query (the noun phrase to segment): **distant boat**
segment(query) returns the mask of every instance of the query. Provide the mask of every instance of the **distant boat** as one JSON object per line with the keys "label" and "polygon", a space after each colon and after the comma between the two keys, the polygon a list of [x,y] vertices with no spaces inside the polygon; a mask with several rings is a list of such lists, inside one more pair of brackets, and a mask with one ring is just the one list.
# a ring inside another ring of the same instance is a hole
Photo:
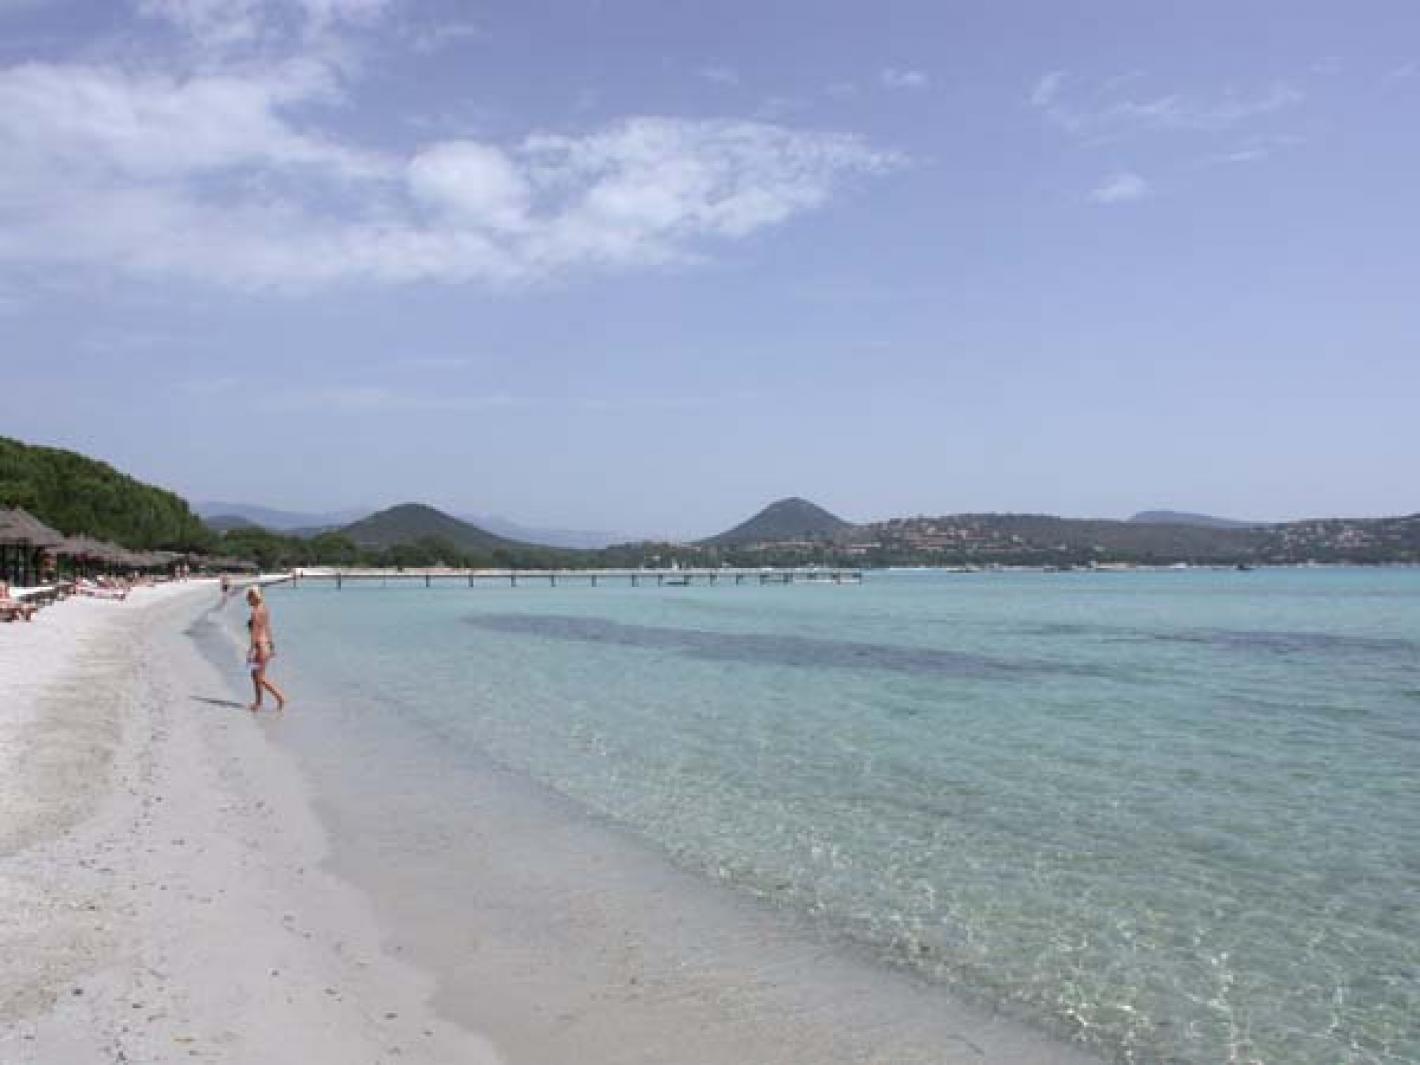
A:
{"label": "distant boat", "polygon": [[1254,571],[1255,567],[1244,562],[1240,562],[1235,567],[1237,571],[1248,572]]}

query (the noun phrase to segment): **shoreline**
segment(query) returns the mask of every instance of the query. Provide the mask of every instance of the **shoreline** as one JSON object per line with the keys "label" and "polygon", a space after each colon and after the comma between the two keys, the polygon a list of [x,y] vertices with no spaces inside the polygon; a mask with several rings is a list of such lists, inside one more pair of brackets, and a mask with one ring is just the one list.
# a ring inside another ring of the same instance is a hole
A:
{"label": "shoreline", "polygon": [[186,631],[216,599],[216,584],[196,583],[145,590],[127,603],[62,602],[25,629],[0,633],[0,687],[17,692],[0,724],[0,1060],[17,1065],[203,1061],[293,1063],[386,1061],[497,1063],[488,1043],[436,1016],[429,1003],[433,981],[383,952],[379,928],[362,893],[325,871],[326,841],[295,763],[266,736],[267,720],[252,720],[225,680],[199,653]]}
{"label": "shoreline", "polygon": [[1099,1062],[1087,1050],[895,966],[830,927],[677,864],[673,856],[576,802],[470,749],[433,742],[402,726],[386,727],[380,693],[336,695],[320,668],[302,673],[303,655],[281,673],[302,695],[304,710],[281,735],[308,777],[331,845],[329,868],[367,894],[387,935],[386,947],[436,977],[435,1006],[452,1022],[489,1035],[510,1061],[523,1065],[837,1065],[841,1063],[1079,1065]]}
{"label": "shoreline", "polygon": [[[804,1065],[834,1062],[1083,1064],[1097,1060],[1080,1049],[844,951],[834,941],[713,883],[704,883],[563,799],[495,768],[480,767],[467,816],[451,819],[444,849],[457,864],[426,881],[406,850],[385,866],[371,824],[399,825],[400,809],[376,789],[364,796],[371,806],[336,808],[320,793],[283,718],[271,711],[253,719],[197,637],[200,628],[229,639],[234,628],[218,620],[216,584],[194,583],[150,591],[126,604],[74,603],[51,608],[26,637],[44,653],[28,658],[18,641],[0,642],[0,685],[24,683],[16,711],[0,718],[0,796],[0,1061],[17,1065],[203,1061],[316,1065],[393,1061],[479,1065]],[[329,728],[313,706],[296,727]],[[29,778],[7,773],[20,760],[33,767]],[[16,803],[14,781],[27,782],[27,803]]]}

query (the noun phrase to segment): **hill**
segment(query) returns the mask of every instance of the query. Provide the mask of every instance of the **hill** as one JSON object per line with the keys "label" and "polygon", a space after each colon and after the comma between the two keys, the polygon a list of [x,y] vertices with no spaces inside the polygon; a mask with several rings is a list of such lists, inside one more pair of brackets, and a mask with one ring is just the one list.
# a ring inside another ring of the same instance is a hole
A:
{"label": "hill", "polygon": [[700,543],[711,546],[735,546],[758,543],[772,543],[796,541],[826,541],[851,528],[851,524],[811,502],[797,497],[791,497],[774,502],[746,521]]}
{"label": "hill", "polygon": [[385,509],[344,527],[339,532],[361,548],[381,549],[430,540],[443,541],[463,552],[487,553],[496,550],[524,550],[530,545],[502,537],[451,516],[425,504],[407,503]]}
{"label": "hill", "polygon": [[1240,521],[1201,514],[1168,510],[1139,511],[1128,519],[1129,523],[1179,525],[1209,528],[1233,529],[1256,528],[1267,523]]}
{"label": "hill", "polygon": [[181,496],[139,481],[101,462],[67,450],[29,445],[0,436],[0,505],[20,506],[49,525],[69,535],[82,533],[137,549],[169,548],[174,549],[202,548],[209,545],[214,537]]}
{"label": "hill", "polygon": [[855,529],[853,541],[842,550],[871,564],[945,563],[1078,564],[1105,561],[1164,563],[1183,561],[1199,563],[1420,562],[1420,516],[1370,519],[1323,519],[1266,525],[1214,527],[1189,524],[1070,519],[1044,515],[1000,514],[960,514],[931,518],[897,519]]}
{"label": "hill", "polygon": [[239,519],[248,524],[274,531],[312,534],[316,531],[343,526],[370,514],[370,507],[329,512],[293,512],[248,503],[205,501],[193,504],[193,509],[213,527],[219,527],[213,523],[219,520],[228,527],[241,527],[231,523],[231,519]]}

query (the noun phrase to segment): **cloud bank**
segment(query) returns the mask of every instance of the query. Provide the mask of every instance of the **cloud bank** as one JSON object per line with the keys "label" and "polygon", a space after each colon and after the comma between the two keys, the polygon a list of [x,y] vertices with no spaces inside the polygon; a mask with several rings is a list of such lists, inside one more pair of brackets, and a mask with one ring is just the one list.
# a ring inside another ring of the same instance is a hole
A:
{"label": "cloud bank", "polygon": [[[902,158],[853,134],[798,130],[768,122],[641,115],[575,134],[535,131],[510,142],[443,139],[403,153],[358,143],[322,128],[316,117],[353,106],[361,69],[349,40],[385,14],[384,0],[143,0],[139,10],[180,36],[183,57],[137,63],[23,63],[0,71],[0,264],[64,266],[255,287],[303,287],[340,282],[525,284],[579,269],[644,267],[695,260],[708,242],[742,239],[822,205],[847,182],[901,166]],[[275,39],[297,43],[272,54]]]}

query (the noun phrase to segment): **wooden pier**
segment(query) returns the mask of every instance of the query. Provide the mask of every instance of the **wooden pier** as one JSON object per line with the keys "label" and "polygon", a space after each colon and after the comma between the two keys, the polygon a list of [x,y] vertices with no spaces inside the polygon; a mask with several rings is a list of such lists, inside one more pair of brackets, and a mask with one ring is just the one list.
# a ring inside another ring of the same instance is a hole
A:
{"label": "wooden pier", "polygon": [[294,586],[310,583],[332,584],[337,588],[353,585],[421,584],[426,587],[454,585],[465,585],[469,588],[490,584],[517,587],[526,585],[555,587],[570,585],[597,587],[604,583],[620,583],[635,587],[678,587],[757,584],[853,584],[863,582],[862,569],[834,567],[796,568],[705,568],[699,569],[495,570],[415,569],[392,570],[372,569],[308,568],[295,570],[286,580]]}

